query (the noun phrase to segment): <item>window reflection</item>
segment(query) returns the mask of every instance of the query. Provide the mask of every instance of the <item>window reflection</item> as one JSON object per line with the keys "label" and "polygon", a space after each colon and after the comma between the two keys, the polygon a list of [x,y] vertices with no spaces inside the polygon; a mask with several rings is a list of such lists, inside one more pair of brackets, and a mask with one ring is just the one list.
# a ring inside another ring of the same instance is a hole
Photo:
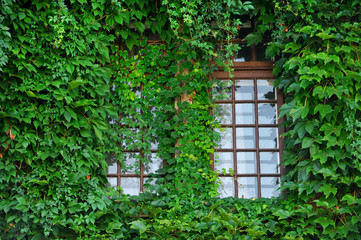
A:
{"label": "window reflection", "polygon": [[274,80],[257,80],[257,98],[260,100],[276,100],[275,89],[273,86],[274,82]]}
{"label": "window reflection", "polygon": [[237,155],[237,173],[241,173],[245,174],[250,173],[256,173],[257,171],[257,165],[256,156],[256,152],[238,152]]}
{"label": "window reflection", "polygon": [[236,80],[235,83],[235,100],[253,100],[254,98],[254,84],[253,80]]}
{"label": "window reflection", "polygon": [[262,148],[277,148],[278,146],[278,129],[274,127],[260,127],[259,130],[259,147]]}
{"label": "window reflection", "polygon": [[218,86],[214,86],[212,90],[212,95],[215,100],[228,100],[232,99],[232,90],[231,81],[225,80],[221,80]]}
{"label": "window reflection", "polygon": [[257,178],[255,177],[241,177],[239,178],[238,179],[238,191],[239,197],[246,198],[253,198],[257,196]]}
{"label": "window reflection", "polygon": [[245,103],[243,104],[236,104],[236,110],[235,108],[236,114],[236,124],[254,124],[255,122],[255,117],[254,104],[252,103]]}
{"label": "window reflection", "polygon": [[235,195],[234,184],[234,179],[231,177],[220,177],[220,180],[223,186],[221,186],[220,193],[220,197],[223,198],[227,197],[231,197]]}
{"label": "window reflection", "polygon": [[125,178],[121,178],[121,183],[120,185],[123,190],[124,195],[125,194],[134,195],[139,195],[140,191],[140,178],[132,177],[123,177]]}
{"label": "window reflection", "polygon": [[276,104],[272,103],[260,103],[262,104],[258,104],[258,123],[261,124],[276,124],[277,122],[277,114],[276,109],[277,111]]}
{"label": "window reflection", "polygon": [[106,161],[108,164],[107,174],[117,174],[117,164],[118,160],[114,152],[110,152],[112,153],[107,153],[106,156]]}
{"label": "window reflection", "polygon": [[147,163],[144,167],[144,173],[146,174],[155,173],[156,171],[156,170],[160,169],[162,164],[162,160],[158,157],[156,153],[152,153],[151,155],[151,159],[148,164]]}
{"label": "window reflection", "polygon": [[255,129],[253,128],[237,128],[236,131],[236,142],[237,148],[255,148],[256,144],[255,133]]}
{"label": "window reflection", "polygon": [[278,168],[279,162],[279,153],[277,152],[260,152],[260,161],[261,173],[279,173],[279,166]]}
{"label": "window reflection", "polygon": [[230,173],[229,172],[230,167],[232,169],[234,168],[233,157],[233,153],[231,152],[219,152],[215,153],[215,160],[216,158],[215,168],[218,172],[222,172],[224,168],[226,171],[226,173]]}
{"label": "window reflection", "polygon": [[215,112],[216,116],[216,120],[222,124],[232,124],[232,115],[233,117],[232,110],[232,104],[218,104],[216,107]]}
{"label": "window reflection", "polygon": [[279,187],[280,181],[278,177],[262,177],[261,180],[261,196],[266,198],[277,197],[281,194],[280,193],[278,189]]}
{"label": "window reflection", "polygon": [[226,128],[221,130],[217,129],[216,131],[220,133],[221,137],[217,148],[233,148],[233,135],[232,128]]}

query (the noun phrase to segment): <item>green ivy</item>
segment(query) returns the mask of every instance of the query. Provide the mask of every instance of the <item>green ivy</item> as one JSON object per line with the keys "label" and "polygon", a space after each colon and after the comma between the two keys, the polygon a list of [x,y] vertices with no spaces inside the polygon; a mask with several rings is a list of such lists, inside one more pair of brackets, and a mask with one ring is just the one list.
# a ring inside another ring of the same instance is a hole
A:
{"label": "green ivy", "polygon": [[[360,226],[361,180],[360,148],[361,144],[360,101],[360,4],[358,0],[325,2],[320,0],[254,1],[224,0],[220,1],[178,0],[167,1],[125,0],[93,0],[29,1],[1,0],[0,21],[0,237],[6,239],[289,239],[359,239]],[[210,78],[212,72],[221,68],[231,72],[230,58],[238,48],[231,42],[243,20],[255,19],[256,32],[245,37],[249,44],[258,43],[269,29],[274,40],[269,44],[266,54],[277,58],[274,73],[278,77],[277,84],[285,96],[285,103],[281,110],[285,126],[283,164],[287,171],[282,180],[283,197],[276,199],[217,199],[219,184],[217,173],[211,170],[211,155],[220,135],[212,130],[220,126],[210,112],[214,105],[210,90],[218,80]],[[131,198],[107,187],[106,171],[107,167],[106,158],[114,157],[126,168],[138,169],[140,162],[146,165],[150,162],[152,145],[158,143],[157,155],[166,165],[151,176],[156,179],[156,186],[148,186],[149,192]],[[124,150],[139,151],[136,166],[125,166],[126,155]],[[151,44],[146,43],[150,32],[161,39]]]}

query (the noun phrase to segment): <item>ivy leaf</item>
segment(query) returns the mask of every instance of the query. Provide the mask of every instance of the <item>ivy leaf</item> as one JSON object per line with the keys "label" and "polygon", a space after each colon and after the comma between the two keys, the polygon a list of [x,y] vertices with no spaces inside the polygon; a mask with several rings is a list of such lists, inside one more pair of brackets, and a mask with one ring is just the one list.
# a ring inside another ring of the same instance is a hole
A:
{"label": "ivy leaf", "polygon": [[335,222],[330,218],[326,217],[321,217],[317,219],[316,218],[315,222],[321,224],[321,226],[324,228],[322,229],[326,229],[329,225],[335,226]]}
{"label": "ivy leaf", "polygon": [[121,14],[117,14],[119,15],[115,15],[114,18],[114,19],[117,23],[122,25],[123,23],[123,18]]}
{"label": "ivy leaf", "polygon": [[334,35],[331,35],[324,32],[320,33],[318,33],[317,36],[321,38],[323,40],[331,39],[336,38]]}
{"label": "ivy leaf", "polygon": [[85,83],[85,81],[81,80],[75,80],[68,83],[68,84],[70,88],[70,90],[75,88]]}
{"label": "ivy leaf", "polygon": [[71,114],[69,112],[65,111],[64,114],[65,119],[69,122],[71,121]]}
{"label": "ivy leaf", "polygon": [[26,91],[27,95],[30,97],[38,98],[37,97],[32,91],[31,91]]}
{"label": "ivy leaf", "polygon": [[279,219],[286,219],[292,216],[293,213],[290,211],[285,210],[281,209],[280,209],[274,213],[274,215],[279,217]]}
{"label": "ivy leaf", "polygon": [[337,188],[333,187],[329,184],[326,184],[322,186],[321,187],[318,191],[319,192],[323,192],[325,195],[327,199],[328,197],[332,192],[334,196],[335,194],[336,196],[337,190]]}
{"label": "ivy leaf", "polygon": [[244,39],[244,41],[247,41],[247,45],[249,46],[253,44],[260,43],[258,42],[262,41],[262,37],[260,33],[253,32],[255,33],[251,33],[247,35]]}
{"label": "ivy leaf", "polygon": [[309,148],[313,143],[313,139],[309,137],[305,137],[302,142],[302,148]]}
{"label": "ivy leaf", "polygon": [[101,140],[102,140],[103,136],[102,132],[97,126],[93,125],[93,128],[96,136]]}
{"label": "ivy leaf", "polygon": [[130,229],[131,228],[132,229],[136,229],[140,231],[140,233],[145,233],[143,232],[147,231],[147,227],[143,221],[141,220],[136,220],[138,221],[134,221],[130,223],[131,225]]}

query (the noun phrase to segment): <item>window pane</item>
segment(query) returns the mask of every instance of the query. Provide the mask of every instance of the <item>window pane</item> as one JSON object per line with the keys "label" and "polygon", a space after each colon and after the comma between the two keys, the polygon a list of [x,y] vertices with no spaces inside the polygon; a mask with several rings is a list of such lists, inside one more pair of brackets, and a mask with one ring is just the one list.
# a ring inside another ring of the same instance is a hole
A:
{"label": "window pane", "polygon": [[113,153],[108,153],[106,156],[106,161],[108,164],[107,174],[117,174],[117,159],[116,155],[112,152]]}
{"label": "window pane", "polygon": [[255,198],[257,195],[257,178],[255,177],[242,177],[238,178],[238,194],[239,198]]}
{"label": "window pane", "polygon": [[216,160],[215,165],[215,170],[222,172],[223,167],[225,170],[226,168],[226,173],[230,173],[229,168],[233,169],[234,168],[233,161],[233,152],[216,152],[215,155],[215,159],[219,161],[217,162]]}
{"label": "window pane", "polygon": [[241,62],[252,61],[252,48],[251,46],[247,46],[247,44],[239,44],[241,48],[236,54],[236,55],[233,60],[235,61],[233,62]]}
{"label": "window pane", "polygon": [[235,100],[253,100],[254,98],[254,84],[253,80],[236,80],[235,83]]}
{"label": "window pane", "polygon": [[156,153],[152,153],[151,156],[151,160],[148,164],[144,166],[144,172],[145,174],[154,173],[159,169],[161,168],[162,164],[162,160],[158,157]]}
{"label": "window pane", "polygon": [[236,124],[254,124],[255,122],[255,117],[254,104],[250,104],[246,103],[248,104],[236,104]]}
{"label": "window pane", "polygon": [[236,142],[237,148],[255,148],[256,144],[254,143],[256,142],[255,137],[255,129],[253,128],[237,128],[236,131]]}
{"label": "window pane", "polygon": [[237,173],[256,173],[257,167],[256,156],[256,152],[237,152]]}
{"label": "window pane", "polygon": [[256,52],[256,61],[272,61],[272,59],[268,58],[267,58],[265,53],[266,53],[267,44],[265,43],[260,43],[255,46]]}
{"label": "window pane", "polygon": [[124,161],[122,167],[121,166],[122,173],[125,173],[132,174],[136,173],[136,170],[139,170],[139,153],[123,153],[124,159]]}
{"label": "window pane", "polygon": [[221,130],[217,129],[216,131],[220,133],[221,137],[220,142],[218,144],[217,148],[233,148],[233,137],[232,128],[226,128]]}
{"label": "window pane", "polygon": [[279,153],[277,152],[260,152],[260,157],[261,173],[279,173],[279,166],[278,168],[279,160]]}
{"label": "window pane", "polygon": [[219,86],[214,86],[212,92],[213,98],[216,100],[231,100],[232,98],[232,90],[231,81],[226,80],[222,80],[221,82],[220,80]]}
{"label": "window pane", "polygon": [[241,27],[241,29],[240,29],[238,34],[236,38],[239,39],[243,39],[249,34],[253,31],[252,30],[250,27]]}
{"label": "window pane", "polygon": [[262,127],[260,128],[259,129],[259,148],[277,148],[278,146],[278,129],[274,127],[275,128],[270,128]]}
{"label": "window pane", "polygon": [[266,198],[277,197],[280,195],[280,194],[279,190],[277,190],[279,187],[279,178],[275,177],[265,177],[261,178],[261,196]]}
{"label": "window pane", "polygon": [[135,195],[139,195],[140,191],[140,178],[132,177],[128,177],[130,178],[121,178],[121,186],[123,190],[123,193],[126,194]]}
{"label": "window pane", "polygon": [[272,80],[257,80],[257,96],[259,100],[276,100],[275,89],[273,86],[274,82],[273,78]]}
{"label": "window pane", "polygon": [[277,115],[276,104],[275,104],[261,103],[263,104],[258,104],[258,123],[261,124],[276,124],[277,122],[276,117]]}
{"label": "window pane", "polygon": [[216,107],[215,112],[216,116],[216,120],[222,124],[232,124],[232,115],[233,117],[232,110],[232,104],[217,104]]}
{"label": "window pane", "polygon": [[113,188],[117,187],[117,178],[115,177],[107,177],[108,182],[110,186],[111,187],[115,187]]}
{"label": "window pane", "polygon": [[221,186],[219,191],[220,193],[220,197],[222,198],[229,197],[233,197],[235,196],[234,189],[234,178],[232,177],[220,177],[220,180],[223,186]]}

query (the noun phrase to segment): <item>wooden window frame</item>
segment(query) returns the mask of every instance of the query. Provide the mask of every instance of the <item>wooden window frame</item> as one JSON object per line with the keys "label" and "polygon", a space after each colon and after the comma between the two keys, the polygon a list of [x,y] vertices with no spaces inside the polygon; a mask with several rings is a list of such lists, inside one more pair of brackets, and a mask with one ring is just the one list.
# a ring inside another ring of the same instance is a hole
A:
{"label": "wooden window frame", "polygon": [[[279,115],[280,109],[283,103],[283,95],[279,89],[276,89],[276,100],[257,100],[257,79],[276,79],[272,72],[273,68],[273,62],[260,62],[252,61],[248,62],[234,62],[234,74],[233,78],[229,78],[229,73],[222,71],[215,71],[212,77],[222,80],[229,80],[235,82],[236,80],[247,79],[252,79],[254,83],[254,100],[235,100],[235,84],[232,84],[232,96],[231,100],[216,100],[215,104],[232,104],[232,124],[221,124],[221,128],[232,128],[232,138],[233,147],[229,149],[217,148],[214,152],[225,152],[232,153],[233,157],[233,167],[234,173],[224,174],[220,173],[218,177],[233,177],[234,181],[234,197],[240,198],[241,197],[238,191],[238,177],[256,177],[257,191],[255,197],[262,197],[261,188],[262,190],[261,177],[276,177],[280,179],[284,173],[285,169],[280,165],[278,173],[261,173],[260,164],[261,166],[260,155],[261,152],[279,152],[279,163],[281,163],[281,159],[283,152],[283,140],[280,136],[284,133],[284,129],[281,125],[283,118],[277,120],[276,124],[258,124],[258,103],[272,103],[277,104],[277,115]],[[261,127],[278,127],[278,144],[277,148],[271,148],[261,149],[259,146],[259,133],[258,129]],[[256,152],[256,173],[237,173],[237,152]],[[255,104],[255,124],[236,124],[236,103],[251,103]],[[255,128],[255,148],[236,148],[236,128],[240,127],[249,128]],[[213,154],[212,158],[213,160],[212,169],[215,170],[214,162],[215,158]]]}

